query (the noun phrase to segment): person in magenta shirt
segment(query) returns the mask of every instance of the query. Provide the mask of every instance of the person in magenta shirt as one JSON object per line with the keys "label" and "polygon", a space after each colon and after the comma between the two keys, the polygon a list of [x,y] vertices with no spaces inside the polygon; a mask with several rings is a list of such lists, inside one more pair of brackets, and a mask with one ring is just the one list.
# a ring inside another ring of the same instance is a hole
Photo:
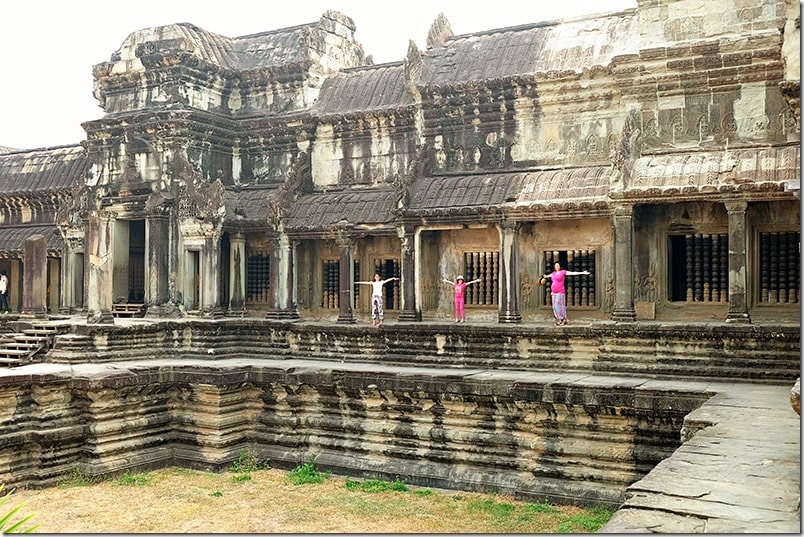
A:
{"label": "person in magenta shirt", "polygon": [[465,282],[463,276],[458,275],[455,282],[445,279],[444,277],[443,282],[454,286],[455,319],[455,323],[465,322],[465,311],[464,307],[465,301],[465,290],[467,286],[481,281],[481,279],[476,279],[469,282]]}
{"label": "person in magenta shirt", "polygon": [[554,266],[554,271],[550,274],[544,274],[543,277],[551,279],[551,293],[553,313],[556,319],[555,324],[558,326],[567,324],[566,303],[566,291],[565,282],[566,276],[585,275],[591,274],[588,270],[578,272],[562,269],[560,263],[556,262]]}

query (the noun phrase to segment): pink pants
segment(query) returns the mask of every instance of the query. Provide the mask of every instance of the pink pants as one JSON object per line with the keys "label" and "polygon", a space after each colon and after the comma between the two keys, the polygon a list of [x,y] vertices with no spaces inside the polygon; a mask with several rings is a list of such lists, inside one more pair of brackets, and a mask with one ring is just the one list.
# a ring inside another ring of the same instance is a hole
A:
{"label": "pink pants", "polygon": [[455,298],[455,319],[465,319],[464,297],[460,296]]}

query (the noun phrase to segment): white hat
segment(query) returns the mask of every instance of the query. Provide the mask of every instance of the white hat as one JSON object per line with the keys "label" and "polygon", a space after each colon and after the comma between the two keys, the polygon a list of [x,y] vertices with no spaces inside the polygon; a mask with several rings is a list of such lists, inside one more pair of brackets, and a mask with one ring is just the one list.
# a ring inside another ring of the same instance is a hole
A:
{"label": "white hat", "polygon": [[462,275],[458,275],[456,279],[456,281],[459,280],[464,280],[463,276]]}

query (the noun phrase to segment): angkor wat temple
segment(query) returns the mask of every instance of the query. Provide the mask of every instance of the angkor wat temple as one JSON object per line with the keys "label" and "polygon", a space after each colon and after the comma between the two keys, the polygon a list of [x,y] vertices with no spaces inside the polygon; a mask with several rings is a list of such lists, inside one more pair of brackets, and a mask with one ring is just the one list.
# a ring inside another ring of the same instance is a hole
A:
{"label": "angkor wat temple", "polygon": [[[0,156],[0,266],[11,275],[13,310],[25,312],[85,312],[93,322],[111,322],[116,303],[142,304],[148,315],[243,315],[281,318],[334,317],[347,324],[369,309],[369,297],[353,284],[375,274],[402,279],[387,286],[386,309],[403,321],[449,317],[452,296],[439,280],[459,274],[482,279],[466,299],[474,318],[509,323],[549,316],[549,295],[536,282],[558,259],[572,270],[591,270],[591,276],[569,279],[568,302],[576,316],[622,320],[645,318],[726,319],[745,323],[754,317],[795,318],[800,310],[799,192],[800,169],[798,6],[774,0],[722,11],[690,7],[691,1],[653,2],[619,13],[455,35],[443,16],[433,23],[425,51],[412,44],[404,61],[374,66],[354,38],[355,24],[341,13],[326,12],[318,22],[230,39],[184,23],[134,31],[109,60],[94,66],[95,94],[106,116],[83,124],[88,138],[75,146],[9,152]],[[45,238],[41,247],[26,241],[37,234]]]}
{"label": "angkor wat temple", "polygon": [[[452,291],[441,278],[482,279],[466,290],[469,318],[481,324],[461,349],[477,349],[492,339],[500,352],[515,352],[500,334],[551,319],[549,290],[537,282],[556,262],[591,275],[568,278],[567,299],[571,321],[583,321],[590,346],[577,352],[621,364],[659,344],[657,333],[638,334],[645,322],[717,323],[721,332],[706,343],[732,338],[731,353],[764,346],[745,327],[800,326],[800,11],[798,2],[782,0],[704,2],[699,0],[639,0],[636,9],[457,35],[443,15],[433,22],[424,51],[411,42],[404,60],[376,65],[357,40],[351,18],[330,10],[313,23],[237,37],[220,36],[185,22],[131,32],[109,59],[94,66],[94,94],[106,114],[83,124],[87,138],[76,145],[0,152],[0,267],[10,274],[12,311],[25,316],[81,315],[92,334],[130,314],[155,321],[263,319],[290,328],[306,321],[366,343],[338,326],[366,322],[371,296],[355,281],[399,277],[385,286],[386,318],[399,326],[398,341],[452,318]],[[775,379],[794,381],[799,339],[791,328],[786,348],[792,365]],[[676,333],[673,345],[700,345],[706,330]],[[594,339],[595,322],[614,331],[605,345]],[[630,350],[611,359],[617,338],[630,341]],[[233,444],[219,447],[217,462],[233,455]],[[734,366],[750,378],[755,365]]]}

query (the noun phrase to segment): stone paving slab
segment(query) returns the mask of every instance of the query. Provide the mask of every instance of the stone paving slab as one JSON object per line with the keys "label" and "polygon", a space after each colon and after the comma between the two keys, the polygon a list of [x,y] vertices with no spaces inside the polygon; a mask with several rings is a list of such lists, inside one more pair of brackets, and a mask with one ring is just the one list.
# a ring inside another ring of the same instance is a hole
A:
{"label": "stone paving slab", "polygon": [[800,418],[791,406],[789,386],[723,385],[716,395],[688,416],[688,422],[706,426],[698,431],[669,458],[662,462],[640,480],[629,487],[623,504],[600,533],[801,533],[800,508]]}

